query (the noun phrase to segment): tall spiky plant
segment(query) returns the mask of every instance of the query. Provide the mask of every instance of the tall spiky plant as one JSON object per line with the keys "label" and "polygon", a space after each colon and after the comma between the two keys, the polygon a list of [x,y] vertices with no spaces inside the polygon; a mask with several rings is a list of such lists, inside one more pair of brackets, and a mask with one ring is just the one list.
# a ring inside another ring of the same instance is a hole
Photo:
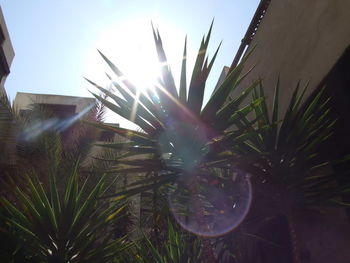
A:
{"label": "tall spiky plant", "polygon": [[[117,222],[124,207],[123,202],[104,203],[99,199],[109,186],[105,184],[105,177],[101,178],[99,182],[90,190],[86,179],[80,186],[78,175],[78,162],[71,172],[66,183],[64,191],[60,192],[57,182],[57,172],[60,162],[52,165],[49,175],[50,181],[50,186],[45,188],[35,175],[25,175],[25,186],[8,185],[10,190],[16,198],[16,201],[11,201],[3,197],[0,199],[2,207],[1,222],[7,225],[7,235],[17,243],[17,247],[21,249],[27,258],[40,260],[37,262],[108,262],[118,256],[121,251],[129,246],[124,237],[113,239],[114,234],[109,228],[113,222]],[[16,256],[12,255],[11,260]]]}
{"label": "tall spiky plant", "polygon": [[[255,207],[259,210],[252,213],[262,218],[274,217],[282,215],[287,219],[293,251],[294,262],[301,262],[299,245],[295,219],[296,214],[300,209],[312,206],[339,203],[339,197],[349,190],[349,185],[339,185],[337,181],[350,173],[336,174],[330,169],[334,161],[321,154],[322,148],[332,134],[336,120],[332,117],[330,99],[324,93],[324,88],[316,90],[309,98],[305,98],[306,86],[300,93],[300,84],[299,82],[282,117],[279,103],[280,95],[280,83],[278,78],[276,83],[271,112],[268,111],[269,105],[264,101],[255,108],[252,118],[259,117],[259,121],[249,128],[250,138],[244,143],[244,147],[235,144],[231,141],[221,141],[221,143],[230,143],[233,147],[233,151],[245,158],[252,171],[255,188],[256,203]],[[262,82],[254,89],[252,100],[265,96]],[[242,116],[241,125],[246,125],[250,120]],[[350,158],[345,156],[345,160]]]}
{"label": "tall spiky plant", "polygon": [[[220,44],[210,61],[207,55],[207,50],[212,29],[212,24],[207,35],[203,37],[197,56],[189,85],[187,85],[186,65],[187,61],[186,39],[184,48],[179,91],[177,89],[163,46],[159,31],[153,28],[154,39],[159,62],[161,66],[161,76],[153,89],[147,89],[145,93],[139,91],[137,87],[125,76],[119,68],[100,52],[102,57],[116,76],[110,78],[112,83],[119,93],[118,95],[89,80],[91,84],[104,94],[108,96],[110,100],[93,93],[95,97],[111,110],[126,119],[130,120],[140,127],[142,131],[118,128],[103,124],[93,124],[100,128],[111,131],[125,138],[125,142],[119,143],[102,144],[99,146],[125,151],[117,160],[117,165],[111,168],[109,172],[124,173],[138,173],[153,174],[153,177],[142,179],[129,185],[128,190],[115,194],[125,197],[162,186],[176,181],[193,192],[197,189],[192,189],[204,176],[207,181],[215,180],[216,176],[209,172],[210,168],[221,167],[221,162],[233,158],[230,145],[221,144],[213,146],[213,142],[222,137],[238,137],[246,131],[247,126],[241,126],[239,120],[254,110],[263,99],[257,99],[242,108],[241,105],[257,84],[257,81],[247,88],[236,99],[228,99],[229,95],[238,85],[245,76],[241,74],[247,55],[237,67],[230,69],[230,73],[204,106],[203,101],[206,82],[218,52]],[[214,257],[209,240],[203,240],[205,257],[208,262],[214,262]],[[242,136],[236,140],[237,144],[243,143],[248,137]],[[199,219],[201,225],[206,219]],[[186,180],[185,185],[179,178]],[[204,211],[198,211],[201,215]],[[195,206],[200,209],[201,205]]]}
{"label": "tall spiky plant", "polygon": [[[176,89],[174,78],[167,60],[160,35],[157,29],[153,29],[154,39],[161,69],[161,75],[158,82],[153,89],[148,89],[144,94],[125,76],[119,68],[100,52],[101,56],[107,63],[116,76],[111,79],[114,86],[118,91],[118,95],[89,80],[88,81],[99,90],[110,98],[113,102],[94,93],[95,97],[111,110],[126,119],[130,120],[140,127],[142,131],[119,128],[104,124],[93,124],[100,128],[111,131],[125,138],[125,142],[118,143],[102,144],[100,146],[124,151],[125,154],[120,156],[117,160],[118,165],[113,167],[114,172],[128,172],[155,173],[155,177],[139,181],[132,184],[130,189],[118,195],[130,195],[156,187],[177,180],[181,175],[190,174],[198,174],[209,167],[214,167],[221,161],[233,156],[226,151],[231,147],[223,144],[212,147],[212,143],[218,138],[243,134],[247,127],[240,124],[239,120],[254,110],[263,99],[258,98],[244,107],[240,107],[245,99],[258,83],[254,83],[246,89],[235,99],[228,99],[229,94],[235,89],[245,76],[241,76],[243,64],[247,57],[243,58],[241,62],[236,68],[232,68],[230,73],[221,85],[210,98],[207,104],[203,106],[203,101],[206,82],[218,52],[220,44],[210,61],[206,55],[212,28],[212,24],[207,35],[203,37],[197,56],[189,85],[186,85],[186,69],[187,53],[185,40],[179,91]],[[235,143],[242,143],[247,138],[239,138]]]}

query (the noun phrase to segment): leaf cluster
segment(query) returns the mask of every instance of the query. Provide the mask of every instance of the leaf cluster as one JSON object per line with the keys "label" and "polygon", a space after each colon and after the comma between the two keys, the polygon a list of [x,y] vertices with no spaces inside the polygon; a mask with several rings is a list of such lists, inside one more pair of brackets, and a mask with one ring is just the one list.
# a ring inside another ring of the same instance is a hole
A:
{"label": "leaf cluster", "polygon": [[[120,173],[144,173],[157,172],[157,178],[141,180],[132,184],[128,190],[118,194],[126,196],[149,190],[174,181],[183,175],[204,169],[226,166],[229,161],[235,157],[231,150],[233,144],[228,144],[226,140],[233,140],[235,144],[240,144],[247,140],[247,125],[241,126],[241,119],[249,114],[262,102],[264,98],[258,98],[249,103],[245,102],[249,95],[258,83],[254,83],[242,92],[237,98],[228,99],[230,94],[234,91],[245,77],[242,73],[244,63],[249,53],[236,68],[232,68],[224,81],[211,97],[204,107],[203,100],[206,81],[211,70],[220,46],[216,50],[212,58],[208,58],[207,51],[212,28],[211,24],[208,34],[203,37],[197,56],[189,85],[187,85],[186,65],[187,57],[186,39],[184,48],[179,91],[176,89],[174,78],[167,60],[160,35],[157,29],[153,29],[155,45],[161,67],[161,76],[153,89],[148,89],[144,94],[125,76],[119,68],[100,52],[103,58],[115,75],[113,78],[109,76],[118,93],[114,93],[89,80],[91,84],[109,98],[104,98],[94,93],[92,94],[108,108],[124,118],[132,121],[141,128],[141,131],[120,128],[105,124],[97,123],[91,124],[105,130],[111,131],[124,138],[125,142],[101,144],[99,146],[125,152],[116,159],[116,165],[109,170],[109,172]],[[243,108],[241,104],[247,104]]]}
{"label": "leaf cluster", "polygon": [[49,174],[50,180],[49,189],[45,189],[35,175],[25,175],[25,181],[27,188],[19,187],[15,185],[9,186],[18,200],[11,202],[2,196],[1,203],[4,209],[1,220],[6,223],[10,230],[15,232],[18,237],[17,242],[25,247],[26,254],[46,262],[105,262],[116,257],[120,252],[129,246],[124,237],[115,239],[109,228],[110,224],[118,219],[125,206],[122,202],[106,203],[98,199],[106,192],[105,176],[91,189],[87,188],[89,181],[85,180],[81,186],[78,179],[78,162],[71,172],[63,192],[59,193],[55,174]]}

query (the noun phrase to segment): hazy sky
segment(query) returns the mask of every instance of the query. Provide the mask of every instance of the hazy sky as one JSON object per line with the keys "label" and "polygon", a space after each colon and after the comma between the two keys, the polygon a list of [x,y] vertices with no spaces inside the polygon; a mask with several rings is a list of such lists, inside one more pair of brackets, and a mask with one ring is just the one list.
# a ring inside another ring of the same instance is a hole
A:
{"label": "hazy sky", "polygon": [[[13,99],[17,91],[24,92],[81,96],[91,96],[87,89],[91,88],[82,77],[85,76],[104,85],[106,81],[104,77],[105,65],[98,55],[96,49],[100,49],[118,65],[135,76],[148,74],[155,52],[152,40],[151,21],[159,28],[163,43],[176,78],[178,78],[184,40],[186,33],[188,38],[188,55],[190,64],[194,59],[202,36],[206,33],[213,18],[215,19],[210,48],[210,55],[222,39],[223,43],[207,85],[206,100],[212,91],[224,65],[230,65],[248,25],[251,20],[259,1],[255,0],[231,0],[215,1],[203,0],[173,1],[131,0],[127,1],[113,0],[0,0],[1,5],[15,52],[15,57],[11,68],[11,72],[5,84],[8,95]],[[189,74],[192,66],[188,65]]]}

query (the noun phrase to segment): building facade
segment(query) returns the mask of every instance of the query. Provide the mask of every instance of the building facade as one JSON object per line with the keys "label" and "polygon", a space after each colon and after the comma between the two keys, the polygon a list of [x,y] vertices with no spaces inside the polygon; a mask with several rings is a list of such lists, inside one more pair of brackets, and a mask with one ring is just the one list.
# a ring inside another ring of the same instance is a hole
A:
{"label": "building facade", "polygon": [[14,102],[14,107],[20,111],[24,111],[30,109],[33,104],[37,104],[46,105],[59,114],[67,115],[78,114],[82,112],[86,111],[87,107],[91,109],[91,105],[94,105],[97,101],[93,98],[84,97],[68,96],[60,95],[38,94],[33,93],[17,92]]}
{"label": "building facade", "polygon": [[15,54],[12,45],[6,25],[4,17],[0,6],[0,93],[5,93],[4,85],[6,78],[10,72],[10,67]]}

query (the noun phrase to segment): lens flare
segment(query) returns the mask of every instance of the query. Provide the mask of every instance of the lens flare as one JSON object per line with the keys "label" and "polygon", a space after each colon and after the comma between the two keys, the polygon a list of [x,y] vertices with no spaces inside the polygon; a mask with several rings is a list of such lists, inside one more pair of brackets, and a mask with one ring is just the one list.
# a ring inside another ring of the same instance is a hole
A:
{"label": "lens flare", "polygon": [[243,221],[249,210],[252,198],[252,189],[249,177],[247,174],[241,171],[235,171],[230,174],[229,178],[224,179],[221,177],[211,176],[207,174],[203,175],[198,174],[189,178],[183,178],[171,187],[168,197],[171,210],[177,222],[185,229],[193,233],[201,236],[214,237],[223,235],[233,230]]}
{"label": "lens flare", "polygon": [[36,120],[28,127],[22,131],[19,137],[24,140],[26,141],[30,141],[35,139],[41,135],[45,132],[49,131],[53,131],[62,132],[67,129],[75,123],[91,110],[94,106],[96,104],[90,104],[80,112],[74,115],[64,119],[55,118],[52,118],[44,120]]}

